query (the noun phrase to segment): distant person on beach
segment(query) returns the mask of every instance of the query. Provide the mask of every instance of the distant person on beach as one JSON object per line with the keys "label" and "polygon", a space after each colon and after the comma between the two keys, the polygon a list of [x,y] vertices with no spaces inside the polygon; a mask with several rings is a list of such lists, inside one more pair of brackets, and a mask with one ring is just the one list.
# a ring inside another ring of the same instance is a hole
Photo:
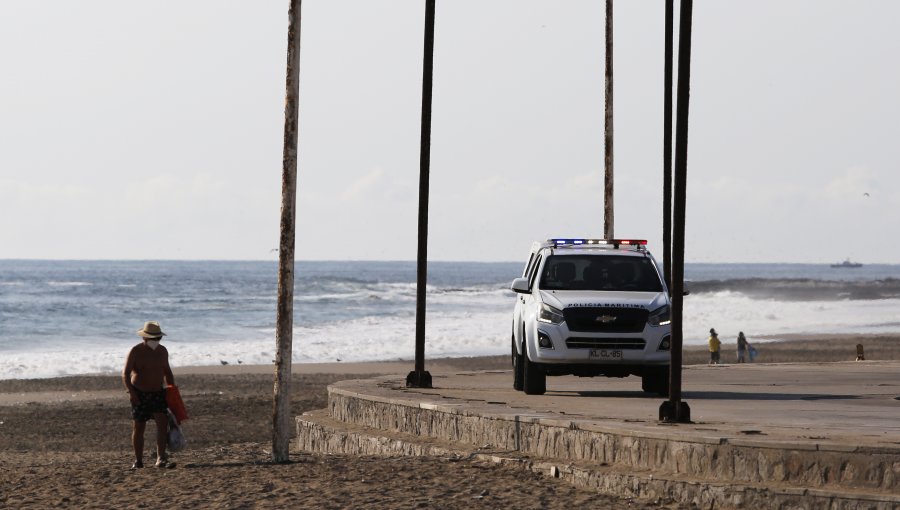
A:
{"label": "distant person on beach", "polygon": [[135,461],[131,469],[143,468],[143,458],[144,436],[146,422],[152,418],[156,422],[157,436],[157,456],[156,467],[172,467],[166,454],[168,425],[167,406],[163,382],[174,385],[174,376],[169,364],[167,349],[159,344],[164,334],[158,322],[149,321],[136,333],[143,338],[143,342],[134,346],[129,352],[122,375],[124,385],[130,397],[133,421],[132,442],[135,457]]}
{"label": "distant person on beach", "polygon": [[721,343],[718,337],[717,333],[714,328],[710,328],[710,335],[708,340],[710,355],[710,365],[715,364],[719,364],[720,360],[720,349]]}
{"label": "distant person on beach", "polygon": [[737,339],[737,363],[744,363],[746,354],[748,349],[748,344],[745,336],[743,332],[739,332]]}

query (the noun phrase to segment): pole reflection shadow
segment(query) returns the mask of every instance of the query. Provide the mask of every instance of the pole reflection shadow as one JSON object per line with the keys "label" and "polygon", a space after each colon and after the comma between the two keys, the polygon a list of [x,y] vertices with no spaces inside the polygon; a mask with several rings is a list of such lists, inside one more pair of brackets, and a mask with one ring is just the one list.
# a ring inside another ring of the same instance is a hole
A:
{"label": "pole reflection shadow", "polygon": [[[862,398],[858,395],[805,393],[757,393],[709,390],[711,391],[687,391],[682,393],[682,400],[726,400],[743,401],[797,401],[854,400]],[[667,399],[667,396],[639,391],[570,391],[548,390],[546,396],[581,398],[648,399]]]}

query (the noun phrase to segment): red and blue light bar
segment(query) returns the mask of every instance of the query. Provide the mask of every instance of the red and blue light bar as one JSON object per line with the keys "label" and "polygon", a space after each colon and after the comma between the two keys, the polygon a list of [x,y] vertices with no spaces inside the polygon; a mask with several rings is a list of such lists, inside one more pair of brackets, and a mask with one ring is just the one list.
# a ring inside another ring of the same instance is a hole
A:
{"label": "red and blue light bar", "polygon": [[555,246],[569,246],[592,245],[610,245],[617,246],[621,245],[636,246],[643,246],[647,244],[647,240],[637,239],[596,239],[574,238],[555,238],[547,240]]}

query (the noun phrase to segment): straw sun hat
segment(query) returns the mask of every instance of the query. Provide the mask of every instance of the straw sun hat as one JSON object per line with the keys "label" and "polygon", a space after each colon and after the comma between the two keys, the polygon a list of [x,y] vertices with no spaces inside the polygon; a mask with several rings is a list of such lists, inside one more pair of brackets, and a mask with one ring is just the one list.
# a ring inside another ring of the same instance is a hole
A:
{"label": "straw sun hat", "polygon": [[162,330],[158,322],[154,321],[148,321],[141,330],[136,331],[138,335],[144,338],[160,338],[166,335]]}

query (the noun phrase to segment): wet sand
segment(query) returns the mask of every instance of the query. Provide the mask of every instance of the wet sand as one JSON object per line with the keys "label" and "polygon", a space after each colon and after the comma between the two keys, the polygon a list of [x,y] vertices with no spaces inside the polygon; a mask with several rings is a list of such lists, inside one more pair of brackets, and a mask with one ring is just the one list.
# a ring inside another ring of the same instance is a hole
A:
{"label": "wet sand", "polygon": [[[50,379],[0,381],[0,507],[19,508],[71,507],[76,508],[274,508],[297,507],[346,508],[654,508],[671,506],[664,502],[633,502],[600,496],[570,486],[558,480],[511,468],[452,458],[390,458],[343,456],[315,456],[293,451],[290,464],[271,463],[272,366],[229,365],[213,367],[175,367],[176,378],[191,416],[184,426],[189,448],[172,456],[178,467],[162,470],[151,467],[131,472],[130,420],[128,401],[117,375],[80,376]],[[856,343],[864,344],[868,360],[900,359],[900,336],[824,336],[800,335],[787,342],[767,343],[755,338],[760,351],[759,362],[845,361],[855,359]],[[411,363],[295,365],[292,381],[292,414],[326,407],[326,386],[334,381],[381,373],[406,373],[413,367]],[[508,368],[508,356],[459,359],[428,360],[425,368],[433,372]],[[685,350],[686,364],[705,363],[709,354],[699,347]],[[144,462],[152,465],[155,432],[148,427]],[[733,362],[733,346],[725,339],[722,362]]]}

